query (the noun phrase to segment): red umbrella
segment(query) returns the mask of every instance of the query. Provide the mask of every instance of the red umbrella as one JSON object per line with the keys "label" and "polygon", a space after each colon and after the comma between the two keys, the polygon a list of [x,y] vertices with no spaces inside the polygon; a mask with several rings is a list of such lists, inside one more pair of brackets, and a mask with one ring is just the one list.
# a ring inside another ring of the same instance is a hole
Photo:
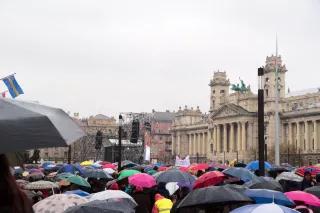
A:
{"label": "red umbrella", "polygon": [[201,164],[195,164],[190,166],[189,169],[189,170],[194,171],[205,170],[209,168],[208,164],[204,163],[199,163]]}
{"label": "red umbrella", "polygon": [[223,170],[228,168],[228,166],[223,164],[216,163],[212,163],[211,165],[210,163],[210,167],[213,167],[218,169],[222,169]]}
{"label": "red umbrella", "polygon": [[133,175],[128,178],[129,180],[129,184],[130,184],[137,187],[146,188],[150,188],[156,185],[156,181],[154,177],[150,175],[143,173],[138,173]]}
{"label": "red umbrella", "polygon": [[225,176],[222,172],[216,171],[211,171],[213,172],[208,172],[204,174],[197,179],[194,184],[194,189],[201,188],[213,185],[215,185],[219,184],[223,182],[225,178]]}
{"label": "red umbrella", "polygon": [[162,166],[160,166],[157,171],[164,171],[168,170],[168,167]]}
{"label": "red umbrella", "polygon": [[304,176],[305,171],[306,172],[310,172],[312,176],[316,176],[319,172],[320,174],[320,167],[316,166],[303,166],[305,167],[301,167],[296,170],[296,174],[301,175],[299,176]]}
{"label": "red umbrella", "polygon": [[188,172],[188,167],[180,167],[179,170],[183,172]]}
{"label": "red umbrella", "polygon": [[284,193],[288,198],[294,201],[302,202],[308,205],[320,207],[320,199],[314,195],[306,192],[300,191],[290,191],[292,192],[288,192]]}
{"label": "red umbrella", "polygon": [[101,165],[111,164],[111,162],[106,161],[102,161],[98,163]]}
{"label": "red umbrella", "polygon": [[111,164],[105,164],[101,167],[104,168],[108,168],[115,169],[118,167],[116,165],[109,163]]}

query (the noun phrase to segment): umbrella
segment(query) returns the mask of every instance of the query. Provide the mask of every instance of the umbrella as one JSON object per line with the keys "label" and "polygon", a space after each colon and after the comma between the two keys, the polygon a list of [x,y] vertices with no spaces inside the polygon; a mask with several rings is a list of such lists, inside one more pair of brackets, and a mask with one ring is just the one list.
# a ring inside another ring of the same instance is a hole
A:
{"label": "umbrella", "polygon": [[242,193],[248,189],[249,189],[248,187],[244,185],[231,184],[227,184],[223,186],[230,188],[231,188],[231,189]]}
{"label": "umbrella", "polygon": [[58,172],[52,172],[48,174],[47,177],[48,178],[52,178],[56,177],[57,173]]}
{"label": "umbrella", "polygon": [[240,162],[239,163],[235,163],[234,166],[235,167],[240,167],[244,168],[248,165]]}
{"label": "umbrella", "polygon": [[150,171],[149,169],[146,173],[150,175],[153,175],[157,173],[157,171],[152,169]]}
{"label": "umbrella", "polygon": [[298,182],[302,182],[303,178],[301,176],[294,174],[296,173],[290,172],[283,172],[276,177],[276,181],[285,180],[293,181]]}
{"label": "umbrella", "polygon": [[29,182],[25,180],[19,179],[15,181],[17,182],[15,183],[17,183],[19,187],[24,189],[24,188]]}
{"label": "umbrella", "polygon": [[170,196],[174,194],[179,188],[178,183],[176,182],[170,182],[166,184],[165,187],[169,192]]}
{"label": "umbrella", "polygon": [[257,176],[250,172],[248,169],[239,167],[232,167],[223,171],[224,174],[234,177],[236,177],[243,181],[244,182],[252,181],[253,179],[257,178]]}
{"label": "umbrella", "polygon": [[193,185],[194,181],[195,181],[195,177],[193,176],[189,173],[180,171],[180,170],[175,169],[171,169],[171,170],[166,171],[162,173],[157,177],[156,178],[157,183],[164,182],[164,183],[173,182],[181,182],[185,183],[189,185]]}
{"label": "umbrella", "polygon": [[228,166],[223,164],[215,163],[213,163],[208,166],[216,169],[219,171],[222,171],[228,168]]}
{"label": "umbrella", "polygon": [[164,171],[159,171],[161,172],[157,172],[152,175],[153,177],[157,178],[160,174],[164,173]]}
{"label": "umbrella", "polygon": [[25,189],[30,190],[48,189],[59,188],[59,186],[55,183],[48,181],[41,181],[43,180],[39,181],[33,182],[27,184],[25,187]]}
{"label": "umbrella", "polygon": [[108,168],[115,169],[118,167],[116,165],[109,163],[110,164],[105,164],[101,167],[104,168]]}
{"label": "umbrella", "polygon": [[318,197],[319,199],[320,197],[320,186],[314,186],[312,187],[306,188],[304,191],[308,193],[312,194]]}
{"label": "umbrella", "polygon": [[249,203],[253,201],[248,197],[247,196],[228,187],[222,186],[209,186],[211,187],[207,187],[194,190],[189,193],[180,203],[177,207],[179,209],[187,207],[198,207],[210,205],[214,204],[215,205],[223,205],[232,204]]}
{"label": "umbrella", "polygon": [[34,168],[33,168],[29,170],[28,169],[29,174],[38,173],[42,173],[42,170]]}
{"label": "umbrella", "polygon": [[85,173],[85,177],[89,178],[102,179],[113,179],[110,175],[102,170],[90,170]]}
{"label": "umbrella", "polygon": [[273,190],[281,192],[283,192],[283,188],[282,188],[281,184],[273,180],[267,180],[263,178],[259,177],[258,178],[250,182],[247,182],[246,185],[251,189],[266,189]]}
{"label": "umbrella", "polygon": [[85,197],[91,195],[89,193],[81,190],[73,190],[71,191],[67,191],[63,193],[66,194],[74,194],[78,195],[82,197]]}
{"label": "umbrella", "polygon": [[41,172],[36,172],[38,173],[33,173],[28,175],[27,178],[28,179],[36,180],[40,180],[44,178],[46,176]]}
{"label": "umbrella", "polygon": [[160,166],[160,168],[159,166],[157,170],[160,171],[167,171],[169,168],[165,166]]}
{"label": "umbrella", "polygon": [[209,168],[208,164],[204,163],[199,163],[201,164],[195,164],[190,166],[189,169],[190,170],[192,171],[205,170]]}
{"label": "umbrella", "polygon": [[78,173],[82,174],[85,172],[82,169],[75,165],[67,164],[63,165],[58,171],[58,173],[70,173],[74,174],[78,172]]}
{"label": "umbrella", "polygon": [[253,200],[254,200],[256,204],[260,204],[273,203],[273,202],[280,205],[291,207],[295,205],[294,202],[287,198],[284,194],[284,193],[278,191],[263,189],[249,189],[243,192],[243,193],[249,197]]}
{"label": "umbrella", "polygon": [[299,176],[304,176],[305,171],[306,172],[310,172],[312,176],[316,176],[319,172],[320,174],[320,167],[316,166],[303,166],[305,167],[301,167],[296,170],[296,174],[301,175]]}
{"label": "umbrella", "polygon": [[99,163],[101,165],[112,164],[110,162],[106,161],[97,161],[97,163]]}
{"label": "umbrella", "polygon": [[85,135],[84,131],[62,110],[29,102],[19,101],[11,99],[1,98],[0,103],[1,112],[0,119],[0,137],[2,141],[0,145],[0,149],[3,153],[7,152],[50,147],[58,147],[67,146]]}
{"label": "umbrella", "polygon": [[134,210],[135,206],[134,206],[126,199],[111,199],[106,201],[102,201],[98,200],[89,202],[81,205],[72,207],[66,210],[65,213],[90,213],[94,212],[101,213],[133,213],[136,211]]}
{"label": "umbrella", "polygon": [[90,166],[94,164],[94,162],[92,161],[84,161],[79,164],[82,166]]}
{"label": "umbrella", "polygon": [[194,189],[206,187],[211,185],[215,185],[219,184],[223,182],[225,178],[225,176],[222,172],[216,171],[210,171],[212,172],[208,172],[202,175],[194,182],[194,186],[193,187]]}
{"label": "umbrella", "polygon": [[121,171],[119,176],[118,179],[119,180],[121,180],[127,177],[129,177],[135,174],[142,173],[136,170],[124,170],[122,171]]}
{"label": "umbrella", "polygon": [[77,175],[73,175],[73,176],[68,177],[66,180],[71,183],[81,186],[87,187],[89,188],[91,187],[89,183],[83,178],[82,177]]}
{"label": "umbrella", "polygon": [[80,205],[88,202],[88,200],[78,195],[72,194],[55,194],[44,199],[33,205],[33,210],[34,208],[35,213],[62,213],[70,207]]}
{"label": "umbrella", "polygon": [[299,213],[298,211],[291,209],[287,207],[272,203],[270,204],[258,204],[248,205],[235,209],[229,213],[271,213]]}
{"label": "umbrella", "polygon": [[24,172],[22,168],[18,166],[17,166],[15,167],[14,168],[14,174],[21,174],[21,176],[23,172]]}
{"label": "umbrella", "polygon": [[[248,166],[244,167],[249,170],[250,170],[254,171],[259,169],[259,162],[257,159],[256,161],[252,161],[246,165]],[[270,169],[272,168],[271,164],[265,161],[264,163],[265,169],[269,170]]]}
{"label": "umbrella", "polygon": [[74,175],[71,173],[61,173],[56,175],[56,180],[59,181],[63,179],[68,179],[66,178],[70,177]]}
{"label": "umbrella", "polygon": [[128,194],[120,190],[106,190],[101,192],[95,193],[90,195],[89,200],[90,201],[98,200],[102,200],[117,199],[122,199],[122,198],[131,200],[135,205],[137,205],[134,199]]}
{"label": "umbrella", "polygon": [[111,168],[104,168],[103,171],[111,175],[111,174],[115,173],[115,170]]}
{"label": "umbrella", "polygon": [[320,199],[314,195],[306,192],[300,191],[293,191],[289,192],[286,192],[285,194],[287,197],[295,202],[302,202],[308,205],[315,206],[316,206],[320,207]]}
{"label": "umbrella", "polygon": [[146,188],[150,188],[156,185],[156,182],[154,177],[150,175],[143,173],[137,173],[139,174],[135,174],[129,177],[129,184],[130,184],[136,187]]}

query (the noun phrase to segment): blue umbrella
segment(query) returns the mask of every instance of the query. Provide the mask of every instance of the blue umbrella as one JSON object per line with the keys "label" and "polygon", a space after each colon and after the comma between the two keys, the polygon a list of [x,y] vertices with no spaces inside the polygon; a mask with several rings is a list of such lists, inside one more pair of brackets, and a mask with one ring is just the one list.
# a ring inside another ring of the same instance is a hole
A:
{"label": "blue umbrella", "polygon": [[260,204],[273,203],[285,206],[291,207],[295,205],[294,202],[287,198],[284,194],[284,193],[277,191],[265,189],[248,189],[243,193],[255,201],[256,204]]}
{"label": "blue umbrella", "polygon": [[233,167],[226,169],[222,172],[225,174],[234,177],[238,178],[244,182],[252,181],[253,180],[257,178],[257,176],[248,170],[248,169],[240,167]]}
{"label": "blue umbrella", "polygon": [[[250,164],[249,162],[245,168],[249,170],[255,171],[259,169],[259,161],[257,160],[255,161],[251,161]],[[272,167],[273,166],[269,163],[265,161],[264,163],[265,167],[265,169],[270,170]]]}
{"label": "blue umbrella", "polygon": [[279,212],[286,213],[299,213],[299,212],[290,208],[272,203],[270,204],[258,204],[248,205],[235,209],[229,213],[271,213],[281,213]]}
{"label": "blue umbrella", "polygon": [[74,165],[69,164],[65,164],[65,165],[61,167],[58,171],[58,173],[70,173],[75,174],[77,172],[81,174],[84,174],[83,170],[79,168]]}
{"label": "blue umbrella", "polygon": [[81,190],[74,190],[70,191],[66,191],[64,194],[74,194],[78,195],[82,197],[85,197],[91,195],[89,193]]}

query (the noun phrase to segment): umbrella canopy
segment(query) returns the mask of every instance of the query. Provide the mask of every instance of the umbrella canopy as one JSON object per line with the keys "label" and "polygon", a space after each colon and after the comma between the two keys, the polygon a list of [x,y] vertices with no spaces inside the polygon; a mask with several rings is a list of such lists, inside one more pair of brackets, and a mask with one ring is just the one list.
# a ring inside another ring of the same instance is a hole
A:
{"label": "umbrella canopy", "polygon": [[112,180],[113,179],[112,176],[111,176],[107,173],[102,170],[90,170],[85,173],[85,177],[89,178],[102,179],[108,179]]}
{"label": "umbrella canopy", "polygon": [[283,192],[283,188],[282,188],[281,184],[273,180],[267,180],[261,177],[257,177],[259,178],[245,184],[251,189],[266,189],[273,190],[281,192]]}
{"label": "umbrella canopy", "polygon": [[224,174],[234,177],[238,178],[244,182],[252,181],[253,180],[257,178],[257,176],[255,175],[247,169],[246,168],[236,167],[232,167],[223,171]]}
{"label": "umbrella canopy", "polygon": [[189,170],[194,171],[205,170],[209,168],[209,165],[205,163],[201,163],[199,164],[195,164],[190,166],[189,169]]}
{"label": "umbrella canopy", "polygon": [[166,171],[162,173],[157,177],[156,178],[157,183],[164,182],[162,183],[175,182],[181,183],[179,182],[185,183],[189,185],[193,185],[194,181],[195,181],[195,177],[193,176],[189,173],[180,171],[180,170],[175,169],[171,169],[171,170]]}
{"label": "umbrella canopy", "polygon": [[320,207],[320,199],[314,195],[306,192],[300,191],[293,191],[289,192],[286,192],[285,195],[290,199],[296,202],[302,202],[308,205]]}
{"label": "umbrella canopy", "polygon": [[301,167],[296,170],[296,174],[301,175],[299,176],[304,176],[305,171],[306,172],[310,172],[312,176],[316,176],[319,172],[320,174],[320,167],[316,166],[303,166],[305,167]]}
{"label": "umbrella canopy", "polygon": [[119,180],[121,180],[127,177],[129,177],[135,174],[142,173],[136,170],[124,170],[122,171],[121,171],[119,176],[118,179]]}
{"label": "umbrella canopy", "polygon": [[78,195],[72,194],[55,194],[44,199],[33,205],[33,210],[34,208],[35,213],[62,213],[70,207],[80,205],[88,202],[88,200]]}
{"label": "umbrella canopy", "polygon": [[291,207],[295,205],[294,202],[287,198],[284,193],[278,191],[263,189],[249,189],[245,191],[244,190],[244,194],[251,198],[251,199],[255,201],[256,204],[260,204],[273,203],[273,202],[280,205]]}
{"label": "umbrella canopy", "polygon": [[169,168],[165,166],[161,166],[156,170],[161,171],[167,171]]}
{"label": "umbrella canopy", "polygon": [[99,200],[93,201],[77,206],[72,207],[66,210],[65,213],[90,213],[94,212],[101,213],[133,213],[135,212],[134,208],[136,207],[131,205],[133,204],[131,202],[126,199],[111,199],[109,200],[103,201]]}
{"label": "umbrella canopy", "polygon": [[213,163],[208,166],[216,169],[220,171],[222,171],[228,168],[228,166],[223,164],[215,163]]}
{"label": "umbrella canopy", "polygon": [[230,212],[231,213],[271,213],[269,212],[276,213],[299,213],[298,211],[291,209],[287,207],[271,203],[272,204],[261,204],[247,205],[236,209]]}
{"label": "umbrella canopy", "polygon": [[59,188],[59,186],[55,183],[48,181],[41,181],[43,180],[39,181],[33,182],[27,184],[24,188],[28,190],[32,190],[47,189]]}
{"label": "umbrella canopy", "polygon": [[120,190],[106,190],[101,192],[95,193],[90,195],[89,199],[90,201],[99,200],[119,199],[123,199],[122,198],[131,200],[135,205],[137,205],[134,199],[128,194]]}
{"label": "umbrella canopy", "polygon": [[320,197],[320,186],[314,186],[312,187],[306,188],[304,191],[308,193],[312,194],[318,197],[319,199]]}
{"label": "umbrella canopy", "polygon": [[180,187],[179,187],[177,182],[170,182],[166,184],[165,187],[169,192],[170,196],[174,194]]}
{"label": "umbrella canopy", "polygon": [[40,180],[44,178],[46,176],[41,172],[38,172],[34,173],[27,175],[27,179]]}
{"label": "umbrella canopy", "polygon": [[137,187],[146,188],[150,188],[156,185],[156,182],[154,177],[150,175],[143,173],[137,173],[139,174],[135,174],[129,177],[129,184],[130,184]]}
{"label": "umbrella canopy", "polygon": [[17,183],[19,187],[24,189],[24,188],[29,182],[25,180],[19,179],[15,181],[17,182],[15,183]]}
{"label": "umbrella canopy", "polygon": [[57,174],[55,178],[57,181],[64,180],[62,179],[67,179],[68,177],[75,176],[71,173],[59,173],[61,174]]}
{"label": "umbrella canopy", "polygon": [[276,177],[276,181],[285,180],[293,181],[298,182],[302,182],[303,178],[300,176],[292,172],[283,172]]}
{"label": "umbrella canopy", "polygon": [[157,171],[152,169],[150,171],[149,169],[146,173],[150,175],[153,175],[157,173]]}
{"label": "umbrella canopy", "polygon": [[33,103],[14,100],[4,98],[0,98],[0,106],[1,110],[0,121],[0,137],[3,141],[0,145],[0,149],[2,153],[31,149],[51,147],[58,147],[67,146],[85,135],[84,131],[62,110]]}
{"label": "umbrella canopy", "polygon": [[94,164],[94,162],[92,161],[84,161],[79,164],[82,166],[90,166]]}
{"label": "umbrella canopy", "polygon": [[236,163],[235,162],[234,167],[240,167],[244,168],[248,165],[244,163],[242,163],[238,162],[240,163]]}
{"label": "umbrella canopy", "polygon": [[68,177],[66,180],[71,183],[81,186],[87,187],[89,188],[91,187],[89,183],[83,178],[82,177],[77,175],[73,175],[73,176]]}
{"label": "umbrella canopy", "polygon": [[115,171],[115,170],[111,168],[103,168],[102,170],[110,175],[116,172]]}
{"label": "umbrella canopy", "polygon": [[247,196],[228,187],[222,186],[209,186],[211,187],[207,187],[191,191],[180,203],[177,208],[182,209],[180,208],[191,207],[199,207],[213,204],[218,205],[236,204],[243,203],[249,203],[253,201],[248,197]]}
{"label": "umbrella canopy", "polygon": [[78,195],[82,197],[85,197],[91,195],[89,193],[81,190],[73,190],[71,191],[67,191],[63,193],[66,194],[74,194]]}
{"label": "umbrella canopy", "polygon": [[[259,161],[257,160],[255,161],[251,161],[250,164],[249,162],[245,168],[249,170],[255,171],[259,169]],[[270,170],[272,167],[273,166],[269,163],[265,161],[264,163],[265,169]]]}
{"label": "umbrella canopy", "polygon": [[82,174],[85,172],[82,169],[75,165],[70,164],[66,164],[62,166],[58,171],[58,173],[71,173],[73,174],[78,173]]}
{"label": "umbrella canopy", "polygon": [[117,166],[113,164],[109,163],[110,164],[105,164],[101,167],[103,168],[106,168],[117,169]]}
{"label": "umbrella canopy", "polygon": [[193,189],[194,187],[194,189],[206,187],[211,185],[215,185],[219,184],[223,182],[225,178],[225,176],[222,172],[216,171],[210,171],[212,172],[208,172],[199,177],[194,183]]}

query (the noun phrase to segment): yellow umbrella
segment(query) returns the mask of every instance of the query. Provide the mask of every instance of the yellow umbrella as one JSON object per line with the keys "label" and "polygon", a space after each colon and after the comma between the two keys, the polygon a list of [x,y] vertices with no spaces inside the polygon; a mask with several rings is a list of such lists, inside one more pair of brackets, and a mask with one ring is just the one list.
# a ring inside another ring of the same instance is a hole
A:
{"label": "yellow umbrella", "polygon": [[83,162],[79,164],[82,166],[89,166],[93,165],[94,162],[92,161],[83,161]]}

